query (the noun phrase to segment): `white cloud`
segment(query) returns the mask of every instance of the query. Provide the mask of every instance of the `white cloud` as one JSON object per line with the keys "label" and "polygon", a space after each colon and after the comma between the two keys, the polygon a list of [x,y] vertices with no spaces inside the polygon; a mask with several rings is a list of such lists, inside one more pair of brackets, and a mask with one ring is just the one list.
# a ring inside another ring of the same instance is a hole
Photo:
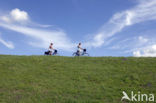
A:
{"label": "white cloud", "polygon": [[10,18],[6,16],[2,16],[1,19],[3,21],[8,23],[11,22]]}
{"label": "white cloud", "polygon": [[[29,44],[34,46],[36,47],[47,48],[50,42],[52,42],[59,48],[65,50],[70,50],[76,44],[73,44],[64,31],[60,30],[47,30],[43,27],[48,27],[51,25],[42,25],[38,24],[36,25],[43,28],[38,28],[32,27],[35,25],[34,24],[31,20],[30,22],[30,18],[27,12],[25,11],[21,11],[21,10],[17,8],[12,10],[11,10],[9,14],[8,15],[4,15],[0,17],[0,26],[7,29],[18,32],[25,35],[30,37],[33,38],[33,41],[28,41]],[[123,11],[115,14],[114,15],[106,24],[102,26],[98,32],[93,36],[91,40],[84,43],[86,45],[84,46],[93,47],[99,47],[101,46],[108,41],[110,37],[119,32],[127,26],[130,26],[134,24],[150,20],[156,20],[156,0],[140,0],[138,4],[134,7],[128,10]],[[150,41],[145,38],[140,36],[138,39],[143,43]],[[27,25],[23,25],[13,22],[20,22],[18,23],[25,22],[26,22],[29,21],[28,26],[29,24],[29,28]],[[142,51],[134,51],[134,55],[142,55]],[[31,24],[31,29],[30,27]]]}
{"label": "white cloud", "polygon": [[24,23],[30,21],[29,18],[28,13],[24,11],[21,11],[21,10],[17,8],[12,10],[6,15],[7,14],[0,16],[0,20],[6,23],[15,23],[13,22],[20,23]]}
{"label": "white cloud", "polygon": [[32,28],[21,26],[8,24],[4,24],[0,23],[0,26],[4,28],[18,32],[27,36],[29,36],[33,38],[35,40],[30,42],[29,40],[29,44],[30,44],[36,47],[47,48],[49,44],[49,43],[53,42],[55,46],[56,44],[57,48],[65,50],[69,50],[73,47],[73,43],[71,43],[71,41],[67,38],[65,33],[62,31],[57,31],[53,30],[53,32],[51,29],[51,31],[39,29]]}
{"label": "white cloud", "polygon": [[137,37],[132,37],[118,42],[114,45],[111,47],[109,48],[112,49],[121,49],[119,50],[123,52],[121,53],[131,53],[134,55],[132,56],[139,57],[146,57],[150,56],[151,57],[155,57],[156,55],[156,41],[155,37],[151,37],[139,36]]}
{"label": "white cloud", "polygon": [[23,11],[19,10],[21,9],[15,8],[17,9],[13,9],[10,13],[11,16],[13,20],[18,21],[25,21],[29,20],[29,18],[27,12]]}
{"label": "white cloud", "polygon": [[133,56],[138,57],[142,56],[141,55],[140,51],[134,51],[133,54]]}
{"label": "white cloud", "polygon": [[94,37],[94,43],[92,45],[95,47],[97,47],[104,43],[103,39],[102,41],[103,35],[104,34],[100,33],[98,34]]}
{"label": "white cloud", "polygon": [[138,57],[156,57],[156,44],[150,46],[148,46],[144,48],[139,49],[135,51],[133,51],[133,56]]}
{"label": "white cloud", "polygon": [[139,36],[138,39],[141,43],[147,43],[149,40],[146,38],[142,36]]}
{"label": "white cloud", "polygon": [[115,34],[119,32],[127,26],[128,26],[138,23],[150,20],[156,20],[156,0],[139,0],[139,3],[134,7],[128,10],[125,10],[125,11],[114,14],[114,16],[110,19],[111,20],[107,23],[102,27],[101,27],[100,31],[97,32],[93,38],[93,39],[86,43],[88,46],[93,47],[98,47],[103,45],[107,40],[107,39],[111,37]]}
{"label": "white cloud", "polygon": [[[48,48],[49,44],[52,42],[55,44],[53,45],[60,49],[70,51],[71,48],[73,48],[73,44],[74,45],[66,35],[66,33],[62,30],[55,28],[57,30],[48,30],[44,28],[47,27],[52,26],[50,25],[45,25],[37,24],[29,20],[29,16],[27,12],[21,10],[16,8],[16,9],[11,10],[11,11],[8,15],[4,15],[0,17],[2,22],[0,22],[0,26],[6,29],[21,33],[22,34],[30,37],[34,39],[30,41],[27,41],[28,43],[29,44],[36,47],[44,48]],[[27,24],[28,25],[23,25],[23,22],[26,22],[29,21]],[[34,27],[39,26],[36,28]]]}
{"label": "white cloud", "polygon": [[1,43],[7,47],[11,49],[15,48],[14,47],[13,43],[9,41],[7,41],[3,40],[0,36],[0,43]]}

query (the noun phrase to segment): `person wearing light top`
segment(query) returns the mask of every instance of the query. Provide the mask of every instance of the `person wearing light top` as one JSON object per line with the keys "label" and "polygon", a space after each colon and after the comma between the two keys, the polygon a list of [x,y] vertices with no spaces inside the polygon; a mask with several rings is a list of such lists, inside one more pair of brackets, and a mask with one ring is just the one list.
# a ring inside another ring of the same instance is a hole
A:
{"label": "person wearing light top", "polygon": [[81,43],[79,43],[77,47],[78,54],[80,57],[80,54],[83,50],[83,48],[81,48]]}
{"label": "person wearing light top", "polygon": [[50,43],[49,50],[48,48],[49,52],[49,55],[52,55],[54,48],[53,47],[53,43]]}

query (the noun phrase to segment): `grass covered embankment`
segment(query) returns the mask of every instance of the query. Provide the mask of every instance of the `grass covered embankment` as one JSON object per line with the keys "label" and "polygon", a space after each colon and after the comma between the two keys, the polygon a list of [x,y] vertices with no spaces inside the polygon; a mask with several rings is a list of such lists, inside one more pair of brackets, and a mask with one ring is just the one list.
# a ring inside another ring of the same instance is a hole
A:
{"label": "grass covered embankment", "polygon": [[135,58],[131,57],[127,58],[121,57],[82,57],[78,58],[68,57],[63,57],[41,56],[5,56],[1,55],[0,58],[0,103],[121,103],[122,91],[126,91],[128,94],[132,91],[136,92],[140,91],[142,93],[154,93],[156,96],[156,58]]}

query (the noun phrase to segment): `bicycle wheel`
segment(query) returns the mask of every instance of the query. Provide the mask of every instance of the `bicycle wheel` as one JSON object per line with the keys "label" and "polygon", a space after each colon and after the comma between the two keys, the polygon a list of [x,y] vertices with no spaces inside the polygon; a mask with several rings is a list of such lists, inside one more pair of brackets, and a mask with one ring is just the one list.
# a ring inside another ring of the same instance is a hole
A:
{"label": "bicycle wheel", "polygon": [[60,54],[56,53],[51,54],[54,56],[58,56]]}
{"label": "bicycle wheel", "polygon": [[75,52],[71,55],[74,56],[78,56],[77,53],[78,52]]}
{"label": "bicycle wheel", "polygon": [[85,53],[81,56],[89,56],[89,54],[87,53]]}

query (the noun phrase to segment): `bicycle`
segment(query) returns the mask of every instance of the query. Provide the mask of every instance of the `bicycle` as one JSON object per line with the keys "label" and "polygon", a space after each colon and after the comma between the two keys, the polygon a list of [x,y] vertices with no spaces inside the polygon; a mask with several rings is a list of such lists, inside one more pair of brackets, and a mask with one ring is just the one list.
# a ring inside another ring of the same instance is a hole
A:
{"label": "bicycle", "polygon": [[79,51],[73,53],[72,56],[89,56],[89,53],[88,55],[86,48],[85,50],[84,48],[82,53],[79,53]]}
{"label": "bicycle", "polygon": [[44,51],[44,55],[49,55],[58,56],[59,55],[57,50],[55,49],[53,53],[51,55],[49,50],[45,52]]}

